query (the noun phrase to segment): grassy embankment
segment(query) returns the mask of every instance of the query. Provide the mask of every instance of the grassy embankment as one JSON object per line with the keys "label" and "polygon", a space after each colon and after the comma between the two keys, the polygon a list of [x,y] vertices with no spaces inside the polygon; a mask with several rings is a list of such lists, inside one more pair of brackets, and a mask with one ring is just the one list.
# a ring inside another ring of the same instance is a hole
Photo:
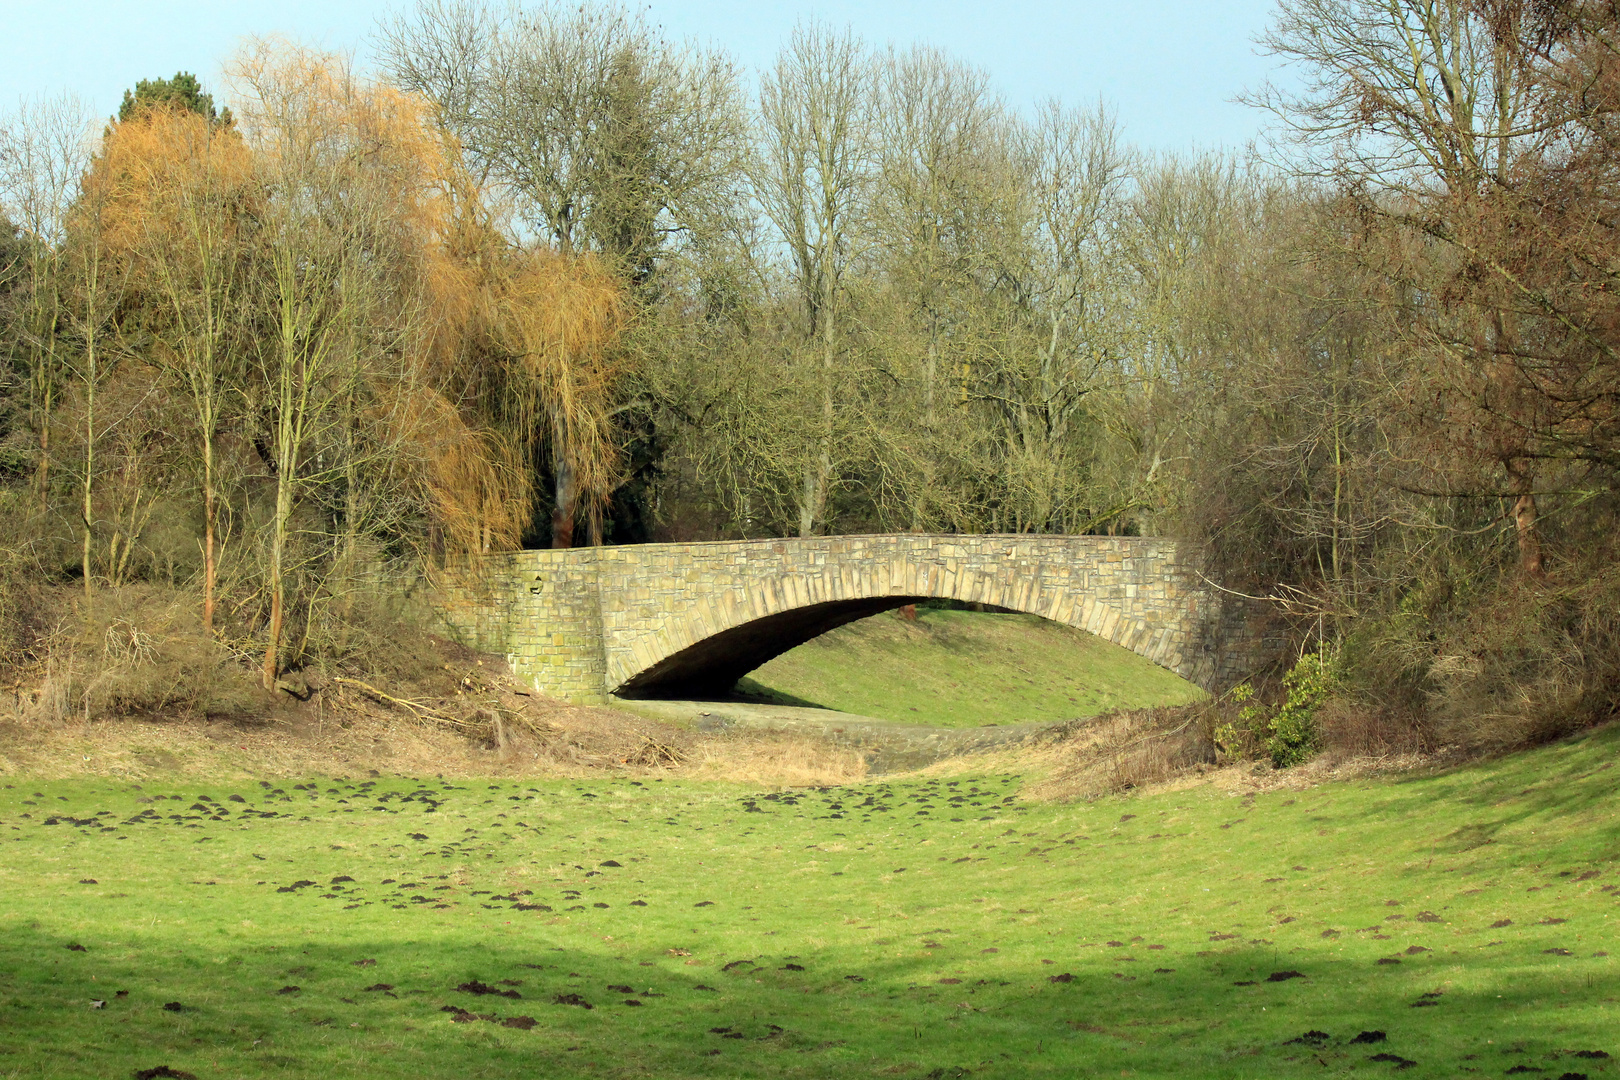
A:
{"label": "grassy embankment", "polygon": [[1568,744],[1438,776],[1231,795],[1210,785],[1073,806],[1024,803],[1016,775],[946,774],[839,789],[770,792],[644,776],[587,781],[279,779],[34,781],[13,773],[0,794],[0,1076],[120,1078],[160,1066],[202,1077],[831,1077],[1293,1077],[1394,1072],[1413,1077],[1614,1075],[1620,1039],[1620,768],[1620,727]]}
{"label": "grassy embankment", "polygon": [[1113,709],[1182,704],[1201,696],[1195,687],[1138,655],[1095,636],[1030,615],[919,609],[916,622],[885,613],[839,628],[773,660],[738,683],[740,695],[785,704],[808,704],[862,715],[948,727],[1065,720],[1096,715]]}

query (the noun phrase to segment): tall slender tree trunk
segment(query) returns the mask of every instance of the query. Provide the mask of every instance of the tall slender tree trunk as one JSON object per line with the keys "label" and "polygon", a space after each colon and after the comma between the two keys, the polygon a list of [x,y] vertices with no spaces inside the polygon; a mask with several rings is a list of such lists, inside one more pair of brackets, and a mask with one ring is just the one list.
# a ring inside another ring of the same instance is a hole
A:
{"label": "tall slender tree trunk", "polygon": [[284,602],[284,569],[286,545],[292,500],[292,484],[288,474],[287,464],[284,460],[279,469],[271,547],[269,573],[271,597],[266,649],[262,666],[263,687],[268,691],[274,691],[279,673],[279,648],[283,632],[285,615]]}
{"label": "tall slender tree trunk", "polygon": [[214,486],[213,440],[211,427],[204,435],[202,443],[203,461],[203,492],[204,530],[203,548],[204,564],[202,622],[205,634],[211,634],[214,626],[215,584],[217,579],[215,522],[217,513]]}
{"label": "tall slender tree trunk", "polygon": [[815,460],[806,467],[805,488],[800,507],[800,537],[810,537],[825,519],[825,510],[832,470],[832,443],[834,436],[835,407],[836,325],[833,313],[836,290],[829,271],[825,271],[826,278],[820,303],[821,371],[821,428],[818,434]]}
{"label": "tall slender tree trunk", "polygon": [[215,435],[218,418],[216,356],[211,334],[201,372],[195,365],[189,366],[187,374],[199,428],[199,447],[202,459],[203,537],[203,590],[202,623],[205,635],[211,635],[214,628],[218,571],[217,560],[217,540],[218,500],[216,472]]}
{"label": "tall slender tree trunk", "polygon": [[346,441],[345,452],[345,486],[342,533],[338,564],[334,569],[327,590],[329,595],[338,590],[343,590],[335,605],[340,617],[338,625],[334,629],[341,647],[347,647],[358,585],[358,535],[362,513],[358,441],[356,437],[351,394],[347,410],[350,414],[345,420]]}
{"label": "tall slender tree trunk", "polygon": [[358,577],[358,536],[363,512],[360,462],[361,446],[360,427],[362,408],[357,391],[362,381],[361,363],[362,342],[357,321],[351,313],[358,309],[361,300],[354,267],[346,264],[341,279],[341,290],[346,299],[343,305],[345,388],[340,398],[343,441],[344,498],[342,530],[338,564],[332,576],[334,584],[327,590],[342,589],[342,598],[337,605],[345,628],[350,622]]}
{"label": "tall slender tree trunk", "polygon": [[275,418],[276,440],[276,498],[272,524],[269,574],[270,608],[266,647],[262,665],[263,689],[274,692],[279,674],[279,653],[285,621],[285,575],[286,553],[303,434],[304,410],[311,388],[308,384],[308,359],[301,351],[298,288],[300,284],[291,258],[278,252],[277,265],[280,319],[275,390],[278,398]]}
{"label": "tall slender tree trunk", "polygon": [[92,551],[94,517],[93,506],[93,484],[95,464],[95,417],[97,370],[97,357],[93,333],[86,348],[85,458],[82,488],[81,519],[82,540],[81,565],[85,597],[87,602],[93,598]]}
{"label": "tall slender tree trunk", "polygon": [[552,440],[555,487],[552,518],[552,548],[572,548],[578,497],[576,477],[564,449],[567,445],[566,419],[558,408],[552,409]]}
{"label": "tall slender tree trunk", "polygon": [[937,320],[930,319],[930,336],[925,360],[924,381],[924,427],[926,432],[932,436],[937,426],[936,403],[936,387],[938,356],[938,337]]}
{"label": "tall slender tree trunk", "polygon": [[39,428],[38,436],[39,456],[36,468],[35,486],[37,503],[40,511],[44,512],[49,507],[49,477],[51,469],[50,414],[53,404],[47,395],[43,410],[43,418]]}
{"label": "tall slender tree trunk", "polygon": [[96,459],[96,409],[101,360],[96,322],[102,301],[99,251],[92,251],[86,267],[85,321],[83,325],[85,345],[85,366],[84,375],[86,392],[84,425],[85,457],[82,487],[81,521],[82,537],[81,566],[86,604],[93,598],[93,578],[92,569],[94,510],[93,500]]}
{"label": "tall slender tree trunk", "polygon": [[832,471],[832,457],[831,450],[834,436],[836,347],[835,286],[831,272],[827,276],[826,294],[824,302],[822,406],[822,433],[818,466],[815,512],[818,523],[825,523],[826,506]]}
{"label": "tall slender tree trunk", "polygon": [[816,469],[813,463],[805,462],[803,482],[799,504],[799,536],[804,539],[814,535],[816,491]]}
{"label": "tall slender tree trunk", "polygon": [[[38,508],[42,514],[49,509],[49,488],[53,459],[51,421],[56,405],[55,379],[57,359],[54,348],[61,311],[61,299],[53,283],[48,292],[49,314],[43,312],[36,315],[33,321],[33,332],[40,338],[32,346],[32,390],[39,455],[35,472],[35,488]],[[32,282],[34,295],[39,296],[44,289],[43,272],[36,267]]]}
{"label": "tall slender tree trunk", "polygon": [[938,317],[929,313],[929,336],[924,365],[924,410],[923,421],[925,452],[922,465],[924,472],[922,487],[913,501],[911,531],[919,533],[923,531],[928,501],[933,489],[937,431],[936,390],[938,359]]}

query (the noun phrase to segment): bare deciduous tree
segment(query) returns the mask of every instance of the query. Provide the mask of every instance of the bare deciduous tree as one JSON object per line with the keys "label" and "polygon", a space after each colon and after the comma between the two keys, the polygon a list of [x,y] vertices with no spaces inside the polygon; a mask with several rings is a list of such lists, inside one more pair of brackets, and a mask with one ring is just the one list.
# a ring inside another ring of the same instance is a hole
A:
{"label": "bare deciduous tree", "polygon": [[[1305,88],[1292,94],[1268,87],[1252,98],[1277,116],[1297,152],[1290,164],[1308,175],[1333,178],[1356,198],[1371,227],[1385,236],[1366,235],[1358,250],[1369,269],[1419,289],[1432,288],[1458,256],[1455,212],[1462,201],[1511,188],[1517,162],[1542,156],[1569,114],[1545,97],[1531,98],[1534,43],[1550,29],[1543,10],[1524,3],[1477,4],[1461,0],[1288,0],[1261,44],[1304,69]],[[1457,451],[1490,459],[1513,503],[1509,516],[1516,530],[1524,571],[1532,577],[1543,576],[1541,542],[1537,532],[1539,452],[1516,421],[1496,425],[1489,417],[1522,396],[1510,357],[1535,345],[1516,341],[1515,322],[1473,305],[1440,305],[1414,311],[1413,330],[1451,374],[1436,382],[1446,396],[1475,414],[1457,431],[1492,434]]]}
{"label": "bare deciduous tree", "polygon": [[229,398],[241,385],[244,356],[243,294],[247,291],[251,254],[243,234],[244,218],[258,203],[249,151],[235,130],[188,110],[160,108],[139,112],[110,129],[105,152],[108,168],[121,178],[109,239],[132,264],[133,287],[146,301],[152,317],[145,329],[153,336],[150,358],[173,378],[191,404],[197,450],[203,526],[202,620],[205,633],[213,630],[222,501],[218,444]]}
{"label": "bare deciduous tree", "polygon": [[838,406],[845,393],[839,384],[840,322],[850,270],[864,254],[866,235],[860,226],[868,208],[874,163],[872,140],[875,63],[863,44],[849,35],[815,23],[797,27],[772,69],[761,79],[756,156],[751,171],[755,192],[785,253],[785,270],[795,292],[804,346],[814,350],[820,416],[813,421],[802,463],[803,480],[798,502],[799,535],[808,537],[821,525],[834,472]]}
{"label": "bare deciduous tree", "polygon": [[883,336],[893,343],[893,370],[898,384],[916,389],[915,402],[902,397],[884,415],[885,443],[896,460],[894,482],[906,504],[906,522],[913,531],[948,524],[962,528],[972,516],[961,507],[962,460],[974,453],[961,399],[962,372],[980,361],[996,336],[1004,305],[996,295],[1000,270],[1019,241],[1020,175],[1015,151],[1016,127],[993,92],[987,75],[932,49],[919,47],[903,53],[891,50],[881,66],[879,107],[876,114],[877,180],[870,222],[885,283],[901,309]]}
{"label": "bare deciduous tree", "polygon": [[546,6],[500,10],[483,3],[432,0],[384,25],[380,43],[384,64],[397,83],[434,101],[487,182],[505,195],[526,229],[562,252],[595,251],[642,285],[649,279],[666,235],[686,229],[718,190],[730,186],[741,147],[742,124],[736,68],[723,54],[665,40],[639,16],[613,6]]}
{"label": "bare deciduous tree", "polygon": [[63,330],[64,307],[60,291],[60,261],[66,239],[69,213],[90,160],[90,114],[78,99],[66,96],[23,103],[0,129],[0,201],[13,225],[20,230],[27,255],[22,270],[24,280],[17,297],[22,309],[15,318],[27,370],[29,424],[35,440],[34,484],[37,503],[42,508],[48,503],[53,454],[51,436],[53,416],[64,376],[59,338]]}

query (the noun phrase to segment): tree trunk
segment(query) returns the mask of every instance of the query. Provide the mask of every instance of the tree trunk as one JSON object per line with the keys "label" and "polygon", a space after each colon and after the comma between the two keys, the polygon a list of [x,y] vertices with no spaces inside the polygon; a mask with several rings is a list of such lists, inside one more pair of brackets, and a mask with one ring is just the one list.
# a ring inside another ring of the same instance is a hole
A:
{"label": "tree trunk", "polygon": [[85,430],[86,441],[81,513],[82,541],[81,564],[85,597],[88,603],[93,597],[92,571],[93,483],[95,460],[95,440],[94,425],[97,375],[97,359],[93,335],[87,348]]}
{"label": "tree trunk", "polygon": [[[32,375],[36,423],[39,453],[35,479],[38,509],[44,514],[49,508],[49,487],[52,464],[51,420],[56,408],[55,382],[56,360],[54,349],[35,345]],[[48,320],[49,328],[46,340],[55,340],[58,319],[53,317]],[[51,296],[53,309],[60,309],[61,299],[52,291]],[[37,294],[42,285],[36,275],[33,285]]]}
{"label": "tree trunk", "polygon": [[924,409],[923,424],[925,443],[925,453],[923,459],[923,487],[912,500],[911,531],[922,532],[927,504],[933,489],[935,456],[937,449],[936,387],[938,355],[938,319],[931,313],[929,319],[929,338],[924,367]]}
{"label": "tree trunk", "polygon": [[265,691],[274,692],[279,671],[279,652],[285,617],[285,568],[286,550],[303,438],[304,408],[309,390],[307,358],[299,353],[296,299],[290,282],[296,280],[284,270],[281,300],[282,310],[279,367],[276,373],[278,400],[276,419],[276,457],[273,465],[276,477],[276,497],[272,528],[269,576],[271,606],[262,674]]}
{"label": "tree trunk", "polygon": [[571,548],[573,544],[576,502],[575,485],[572,469],[565,460],[559,458],[555,466],[555,480],[556,488],[552,519],[552,548]]}
{"label": "tree trunk", "polygon": [[555,486],[552,519],[552,548],[572,548],[578,496],[574,470],[563,449],[567,446],[566,431],[566,420],[557,410],[552,411],[552,446]]}
{"label": "tree trunk", "polygon": [[816,474],[814,465],[807,462],[804,469],[804,477],[799,506],[799,537],[804,538],[811,537],[814,533],[816,493]]}
{"label": "tree trunk", "polygon": [[202,620],[205,633],[211,635],[214,626],[215,586],[217,575],[215,548],[215,527],[216,511],[214,487],[212,430],[205,432],[202,448],[203,452],[204,566]]}
{"label": "tree trunk", "polygon": [[[337,606],[341,620],[337,631],[344,648],[354,608],[358,571],[358,534],[362,516],[359,441],[356,434],[357,423],[354,394],[345,397],[345,487],[342,534],[339,561],[332,574],[336,589],[343,590]],[[350,377],[358,381],[358,376],[351,373]]]}
{"label": "tree trunk", "polygon": [[829,275],[819,311],[822,346],[821,398],[822,414],[817,453],[813,464],[807,465],[805,491],[800,517],[800,536],[807,537],[814,535],[817,526],[825,521],[825,509],[832,468],[831,448],[834,435],[835,402],[834,397],[834,374],[836,358],[836,338],[833,311],[835,297],[834,286]]}
{"label": "tree trunk", "polygon": [[279,649],[284,623],[284,568],[286,539],[288,534],[292,501],[292,479],[288,474],[290,462],[286,456],[279,462],[276,504],[272,536],[270,576],[271,602],[266,650],[262,667],[263,686],[268,691],[274,691],[279,670]]}
{"label": "tree trunk", "polygon": [[268,641],[262,665],[262,684],[266,691],[274,691],[279,671],[279,643],[283,625],[283,597],[279,579],[272,585],[271,608],[268,631]]}
{"label": "tree trunk", "polygon": [[1538,509],[1534,494],[1525,490],[1517,496],[1512,508],[1512,513],[1517,536],[1521,568],[1528,577],[1536,581],[1546,580],[1542,547],[1537,527]]}
{"label": "tree trunk", "polygon": [[51,454],[49,420],[49,410],[51,406],[47,405],[47,413],[39,431],[39,447],[40,455],[36,470],[36,494],[39,511],[44,512],[49,508],[49,476],[51,465]]}

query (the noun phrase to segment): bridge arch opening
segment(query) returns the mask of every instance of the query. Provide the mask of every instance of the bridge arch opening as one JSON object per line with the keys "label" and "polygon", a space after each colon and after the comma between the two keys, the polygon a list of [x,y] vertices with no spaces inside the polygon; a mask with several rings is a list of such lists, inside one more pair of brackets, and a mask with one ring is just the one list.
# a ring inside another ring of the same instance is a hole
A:
{"label": "bridge arch opening", "polygon": [[[1128,634],[1102,635],[1031,611],[934,595],[886,594],[801,605],[750,619],[688,642],[625,680],[610,693],[621,699],[751,702],[810,705],[846,712],[955,726],[966,714],[1000,716],[1001,723],[1091,715],[1111,708],[1176,703],[1201,691]],[[919,610],[908,619],[873,619],[911,604]],[[800,650],[812,642],[825,647]]]}
{"label": "bridge arch opening", "polygon": [[870,616],[930,599],[924,596],[882,596],[819,603],[777,612],[721,631],[681,649],[630,678],[612,692],[617,696],[630,699],[710,700],[727,697],[740,678],[778,656],[838,627]]}

